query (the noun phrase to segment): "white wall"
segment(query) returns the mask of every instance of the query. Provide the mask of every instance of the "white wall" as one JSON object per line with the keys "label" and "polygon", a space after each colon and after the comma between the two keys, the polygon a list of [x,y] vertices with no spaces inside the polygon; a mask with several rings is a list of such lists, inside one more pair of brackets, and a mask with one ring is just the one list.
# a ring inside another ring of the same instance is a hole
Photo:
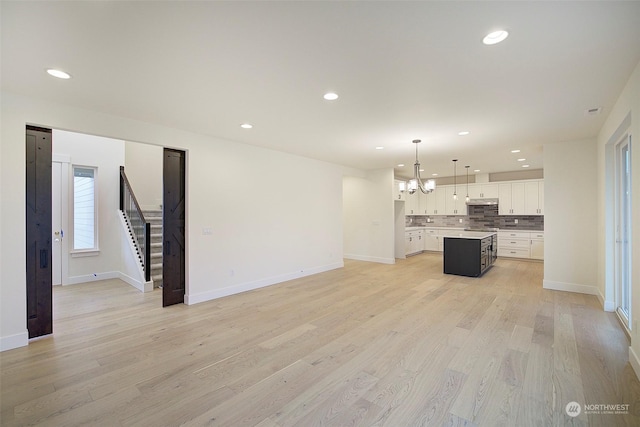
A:
{"label": "white wall", "polygon": [[544,190],[545,216],[545,238],[544,287],[550,289],[565,290],[598,295],[597,279],[597,250],[595,244],[597,237],[597,199],[595,191],[597,181],[595,172],[597,164],[596,147],[596,140],[584,140],[559,143],[544,144],[544,164],[545,186]]}
{"label": "white wall", "polygon": [[[62,284],[72,284],[117,277],[121,263],[120,249],[121,245],[120,233],[114,231],[120,227],[118,214],[119,206],[119,168],[124,162],[124,141],[58,130],[54,130],[52,136],[52,146],[53,154],[66,155],[70,157],[71,166],[84,166],[97,167],[96,191],[98,212],[98,242],[99,252],[89,256],[76,257],[72,254],[68,259],[68,280]],[[70,220],[68,237],[73,240],[72,227],[72,177],[69,178],[69,216]],[[70,167],[69,174],[73,173]]]}
{"label": "white wall", "polygon": [[[2,92],[1,97],[1,203],[0,316],[0,346],[4,349],[27,344],[25,294],[25,216],[24,211],[25,189],[25,125],[30,124],[182,149],[187,152],[187,224],[186,233],[187,279],[186,302],[192,303],[343,266],[342,197],[342,167],[332,164],[165,127]],[[212,235],[202,235],[205,227],[213,230]]]}
{"label": "white wall", "polygon": [[344,233],[344,258],[393,264],[395,263],[394,234],[395,223],[394,216],[393,188],[394,182],[393,169],[367,171],[364,176],[345,176],[343,181]]}
{"label": "white wall", "polygon": [[597,222],[598,238],[598,270],[597,275],[600,291],[604,292],[606,301],[615,301],[614,290],[612,257],[614,241],[612,222],[612,183],[610,171],[607,164],[608,160],[607,153],[615,142],[619,139],[621,131],[630,130],[632,137],[632,254],[632,289],[631,308],[632,314],[631,343],[629,359],[637,375],[640,376],[640,329],[637,322],[640,318],[640,134],[640,62],[636,67],[608,117],[598,136],[597,143],[598,166],[597,171],[598,218]]}
{"label": "white wall", "polygon": [[162,204],[163,148],[159,146],[125,141],[125,160],[123,165],[128,179],[133,189],[139,204],[143,210],[152,209],[160,209]]}

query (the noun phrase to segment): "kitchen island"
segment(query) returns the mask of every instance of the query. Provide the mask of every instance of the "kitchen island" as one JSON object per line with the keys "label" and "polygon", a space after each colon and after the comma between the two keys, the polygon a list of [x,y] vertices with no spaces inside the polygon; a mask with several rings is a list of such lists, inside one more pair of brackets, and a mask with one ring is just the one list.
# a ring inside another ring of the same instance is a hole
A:
{"label": "kitchen island", "polygon": [[497,257],[497,232],[462,231],[454,232],[444,235],[444,264],[444,273],[472,277],[479,277],[488,269],[492,266]]}

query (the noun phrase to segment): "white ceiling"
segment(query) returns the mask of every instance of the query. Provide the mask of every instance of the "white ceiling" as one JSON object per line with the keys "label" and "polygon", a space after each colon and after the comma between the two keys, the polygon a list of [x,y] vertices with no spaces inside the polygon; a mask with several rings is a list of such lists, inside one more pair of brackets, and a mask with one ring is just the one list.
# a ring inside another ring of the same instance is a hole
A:
{"label": "white ceiling", "polygon": [[[2,89],[108,113],[364,169],[395,167],[399,163],[406,163],[405,171],[410,171],[414,160],[413,139],[420,138],[420,161],[427,172],[451,176],[453,158],[485,173],[521,169],[517,157],[525,157],[532,168],[543,168],[542,144],[595,137],[640,58],[640,2],[184,2],[1,2],[2,34]],[[482,37],[494,29],[507,29],[511,34],[505,42],[492,46],[482,45]],[[45,74],[47,67],[68,71],[74,78],[63,82]],[[321,97],[327,91],[336,91],[341,98],[330,103]],[[602,107],[602,114],[594,116],[584,114],[591,107]],[[253,123],[254,129],[243,130],[240,123]],[[472,132],[467,136],[457,136],[463,129]],[[509,150],[522,149],[516,156]]]}

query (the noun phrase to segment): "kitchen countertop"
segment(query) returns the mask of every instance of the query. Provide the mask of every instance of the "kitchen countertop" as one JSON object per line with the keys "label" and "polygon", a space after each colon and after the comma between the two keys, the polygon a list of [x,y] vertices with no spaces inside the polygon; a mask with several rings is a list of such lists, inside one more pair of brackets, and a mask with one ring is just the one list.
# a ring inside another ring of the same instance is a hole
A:
{"label": "kitchen countertop", "polygon": [[469,231],[460,230],[462,231],[456,231],[452,230],[451,232],[443,235],[442,236],[446,238],[452,238],[475,239],[483,239],[497,234],[497,232]]}
{"label": "kitchen countertop", "polygon": [[[464,228],[458,227],[454,227],[432,226],[408,226],[410,227],[405,227],[405,231],[411,231],[425,229],[451,230],[464,230]],[[545,230],[521,229],[514,229],[508,228],[510,229],[497,229],[496,232],[536,232],[543,233]],[[494,231],[490,233],[495,233]]]}
{"label": "kitchen countertop", "polygon": [[405,227],[405,231],[409,231],[425,229],[432,229],[451,230],[464,230],[464,228],[460,227],[451,227],[431,226],[408,226],[410,227]]}

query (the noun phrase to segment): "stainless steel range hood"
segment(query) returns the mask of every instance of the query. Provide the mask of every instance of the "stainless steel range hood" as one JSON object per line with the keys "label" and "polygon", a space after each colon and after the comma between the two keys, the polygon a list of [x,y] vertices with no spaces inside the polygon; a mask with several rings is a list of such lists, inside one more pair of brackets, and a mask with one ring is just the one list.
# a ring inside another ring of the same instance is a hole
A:
{"label": "stainless steel range hood", "polygon": [[485,198],[481,199],[470,199],[466,204],[470,206],[485,206],[498,205],[498,199],[496,198]]}

